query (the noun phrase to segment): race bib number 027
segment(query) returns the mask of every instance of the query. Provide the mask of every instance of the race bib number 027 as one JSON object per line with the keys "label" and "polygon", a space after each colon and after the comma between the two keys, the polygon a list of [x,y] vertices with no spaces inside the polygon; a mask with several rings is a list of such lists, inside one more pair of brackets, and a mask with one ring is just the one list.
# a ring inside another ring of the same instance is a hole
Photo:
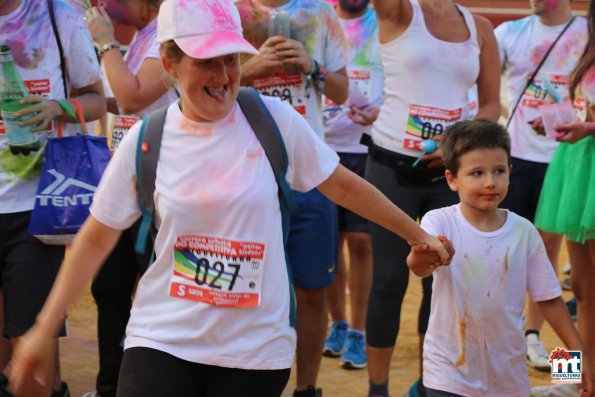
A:
{"label": "race bib number 027", "polygon": [[257,307],[260,303],[265,248],[264,244],[254,242],[236,241],[222,238],[201,236],[180,236],[177,240],[174,250],[174,263],[169,295],[175,297],[223,307]]}

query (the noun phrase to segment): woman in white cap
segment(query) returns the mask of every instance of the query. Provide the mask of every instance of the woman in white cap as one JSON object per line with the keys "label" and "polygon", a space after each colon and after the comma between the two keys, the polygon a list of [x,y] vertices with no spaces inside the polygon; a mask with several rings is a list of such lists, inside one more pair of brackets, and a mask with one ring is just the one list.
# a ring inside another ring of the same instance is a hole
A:
{"label": "woman in white cap", "polygon": [[[255,49],[243,39],[239,15],[232,0],[166,0],[161,7],[158,18],[158,34],[164,68],[179,84],[182,97],[167,110],[155,185],[156,220],[158,231],[155,243],[156,260],[140,280],[128,327],[117,396],[279,396],[287,383],[295,349],[295,332],[289,323],[290,295],[283,245],[281,214],[275,179],[261,145],[236,102],[240,78],[239,53],[257,53]],[[48,299],[34,326],[23,338],[16,352],[12,375],[13,386],[19,395],[35,380],[44,380],[43,369],[51,356],[51,336],[56,334],[62,316],[99,268],[122,232],[141,216],[135,189],[135,154],[141,123],[131,128],[112,160],[96,193],[90,216],[77,237]],[[304,119],[287,104],[275,98],[262,98],[278,126],[288,154],[287,181],[292,189],[306,191],[316,188],[332,200],[402,236],[412,245],[420,244],[435,252],[436,264],[447,263],[450,254],[440,240],[425,233],[414,222],[370,185],[340,165],[336,154],[319,139]],[[208,297],[214,290],[195,281],[193,276],[184,282],[184,266],[198,268],[197,261],[212,259],[226,272],[234,265],[238,281],[249,271],[256,282],[249,287],[242,282],[239,291],[228,282],[224,284],[228,299],[222,304]],[[220,254],[229,249],[250,250],[250,266],[235,264]]]}

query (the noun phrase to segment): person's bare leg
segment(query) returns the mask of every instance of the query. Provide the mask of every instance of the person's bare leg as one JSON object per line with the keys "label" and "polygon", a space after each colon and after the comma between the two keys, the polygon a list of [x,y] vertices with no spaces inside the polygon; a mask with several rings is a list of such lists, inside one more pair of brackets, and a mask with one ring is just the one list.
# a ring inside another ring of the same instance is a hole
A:
{"label": "person's bare leg", "polygon": [[355,330],[364,331],[368,303],[368,299],[372,282],[372,260],[371,241],[370,234],[365,232],[350,232],[345,234],[350,257],[348,273],[349,286],[350,290],[351,318],[350,328]]}
{"label": "person's bare leg", "polygon": [[297,360],[296,383],[296,391],[306,390],[308,386],[316,386],[316,381],[320,366],[326,331],[328,318],[328,307],[326,299],[326,292],[327,288],[315,289],[307,289],[296,287],[297,311],[298,321],[296,329],[297,331],[297,347],[296,354]]}
{"label": "person's bare leg", "polygon": [[[558,274],[558,264],[560,251],[563,238],[561,235],[554,234],[549,232],[539,231],[544,243],[548,257],[554,268],[555,273]],[[539,331],[544,323],[544,319],[536,303],[529,301],[527,305],[527,319],[526,330],[530,330]]]}
{"label": "person's bare leg", "polygon": [[[595,259],[595,240],[589,240],[584,244],[568,241],[568,253],[572,264],[571,281],[572,288],[577,301],[578,327],[579,333],[583,341],[586,358],[591,362],[595,362]],[[591,367],[591,371],[595,370]]]}
{"label": "person's bare leg", "polygon": [[329,286],[327,290],[330,314],[333,321],[347,321],[345,306],[346,306],[346,294],[347,272],[346,263],[343,251],[345,240],[345,233],[339,233],[339,242],[337,270],[334,283],[330,286]]}
{"label": "person's bare leg", "polygon": [[379,385],[387,382],[389,377],[389,372],[392,355],[394,350],[394,346],[385,348],[374,348],[376,347],[366,346],[368,359],[367,368],[368,366],[368,374],[370,383]]}

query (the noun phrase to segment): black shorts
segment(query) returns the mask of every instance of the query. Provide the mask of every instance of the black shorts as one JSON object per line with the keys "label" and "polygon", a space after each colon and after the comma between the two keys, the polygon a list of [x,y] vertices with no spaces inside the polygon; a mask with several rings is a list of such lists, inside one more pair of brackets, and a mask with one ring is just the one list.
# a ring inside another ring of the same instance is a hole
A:
{"label": "black shorts", "polygon": [[4,299],[4,326],[3,335],[9,337],[15,337],[23,335],[34,323],[50,291],[64,257],[65,247],[56,245],[46,245],[27,232],[31,211],[14,213],[0,214],[0,270],[2,278],[2,292]]}
{"label": "black shorts", "polygon": [[511,158],[512,168],[509,187],[507,195],[500,205],[501,208],[505,208],[533,222],[535,215],[548,164],[524,160],[516,158]]}
{"label": "black shorts", "polygon": [[[342,207],[338,206],[338,210],[339,232],[364,232],[369,233],[369,224],[368,220]],[[367,158],[367,153],[338,153],[340,159],[340,163],[348,169],[363,178],[364,178]]]}

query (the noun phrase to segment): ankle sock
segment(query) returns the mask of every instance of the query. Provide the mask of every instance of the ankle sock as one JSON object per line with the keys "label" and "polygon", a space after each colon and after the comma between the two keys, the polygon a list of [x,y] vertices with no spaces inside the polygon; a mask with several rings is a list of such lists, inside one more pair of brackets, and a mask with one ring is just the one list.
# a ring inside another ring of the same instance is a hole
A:
{"label": "ankle sock", "polygon": [[375,384],[371,382],[369,382],[369,391],[368,396],[381,397],[389,397],[388,386],[388,381],[382,384]]}

